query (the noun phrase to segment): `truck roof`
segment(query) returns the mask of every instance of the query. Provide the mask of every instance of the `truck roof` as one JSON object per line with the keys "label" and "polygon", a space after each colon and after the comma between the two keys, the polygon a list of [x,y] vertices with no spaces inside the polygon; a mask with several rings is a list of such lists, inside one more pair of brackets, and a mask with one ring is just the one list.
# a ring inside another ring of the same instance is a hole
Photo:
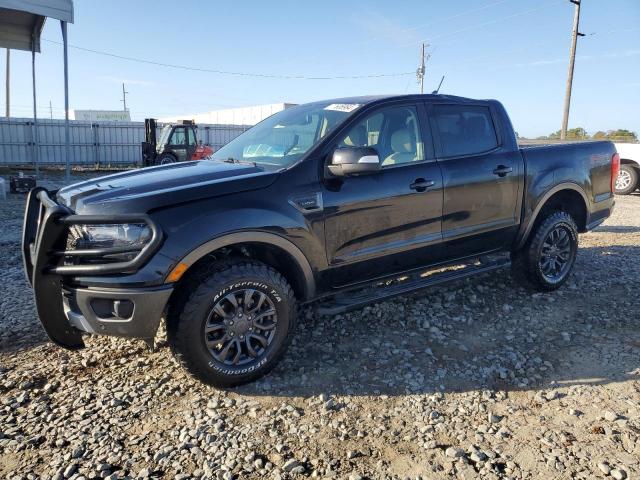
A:
{"label": "truck roof", "polygon": [[318,101],[317,103],[325,103],[329,102],[336,103],[352,103],[367,104],[380,101],[393,99],[404,100],[443,100],[459,103],[483,101],[489,101],[485,99],[480,100],[471,98],[451,95],[437,94],[388,94],[386,95],[379,95],[357,96],[345,97]]}

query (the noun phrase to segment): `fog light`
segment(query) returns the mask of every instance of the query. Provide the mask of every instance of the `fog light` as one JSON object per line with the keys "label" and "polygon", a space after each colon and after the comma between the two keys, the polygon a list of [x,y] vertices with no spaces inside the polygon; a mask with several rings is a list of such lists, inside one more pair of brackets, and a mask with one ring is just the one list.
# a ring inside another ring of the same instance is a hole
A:
{"label": "fog light", "polygon": [[134,303],[127,299],[92,298],[91,303],[91,307],[98,318],[108,320],[122,320],[131,318],[134,308]]}
{"label": "fog light", "polygon": [[113,300],[113,307],[112,312],[115,317],[123,319],[130,318],[133,313],[134,304],[129,300]]}

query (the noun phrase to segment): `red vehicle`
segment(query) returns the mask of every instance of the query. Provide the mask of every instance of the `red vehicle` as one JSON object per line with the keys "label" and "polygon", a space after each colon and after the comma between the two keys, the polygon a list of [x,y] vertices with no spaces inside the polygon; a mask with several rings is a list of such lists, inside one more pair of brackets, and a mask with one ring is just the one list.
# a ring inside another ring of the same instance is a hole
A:
{"label": "red vehicle", "polygon": [[176,124],[165,124],[162,128],[159,139],[156,138],[157,121],[153,119],[145,119],[145,142],[142,142],[142,154],[144,166],[159,165],[191,160],[204,160],[213,154],[213,149],[208,145],[203,145],[201,140],[197,141],[197,126],[193,121],[183,120]]}

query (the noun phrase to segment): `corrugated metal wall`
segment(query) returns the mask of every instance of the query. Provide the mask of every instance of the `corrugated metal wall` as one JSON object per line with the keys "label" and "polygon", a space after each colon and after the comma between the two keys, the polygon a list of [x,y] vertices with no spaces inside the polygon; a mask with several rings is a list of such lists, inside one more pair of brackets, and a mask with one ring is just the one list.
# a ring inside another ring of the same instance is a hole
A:
{"label": "corrugated metal wall", "polygon": [[[122,166],[141,164],[141,143],[144,139],[144,122],[91,122],[70,120],[70,161],[71,165],[96,166]],[[0,165],[34,165],[37,160],[40,165],[65,165],[65,120],[54,120],[46,119],[38,120],[37,133],[31,118],[0,118]],[[211,146],[215,151],[246,130],[249,126],[227,125],[210,125],[198,124],[198,139]],[[158,137],[163,124],[158,124]]]}

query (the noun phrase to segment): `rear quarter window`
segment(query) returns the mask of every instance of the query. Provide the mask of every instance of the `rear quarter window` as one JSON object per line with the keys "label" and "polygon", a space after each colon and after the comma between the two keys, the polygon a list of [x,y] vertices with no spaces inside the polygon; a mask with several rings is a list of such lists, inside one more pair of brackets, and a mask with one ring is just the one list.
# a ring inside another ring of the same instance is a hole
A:
{"label": "rear quarter window", "polygon": [[498,147],[498,141],[490,109],[484,106],[454,105],[434,105],[432,112],[433,123],[440,139],[440,157],[449,157],[478,154],[492,150]]}

